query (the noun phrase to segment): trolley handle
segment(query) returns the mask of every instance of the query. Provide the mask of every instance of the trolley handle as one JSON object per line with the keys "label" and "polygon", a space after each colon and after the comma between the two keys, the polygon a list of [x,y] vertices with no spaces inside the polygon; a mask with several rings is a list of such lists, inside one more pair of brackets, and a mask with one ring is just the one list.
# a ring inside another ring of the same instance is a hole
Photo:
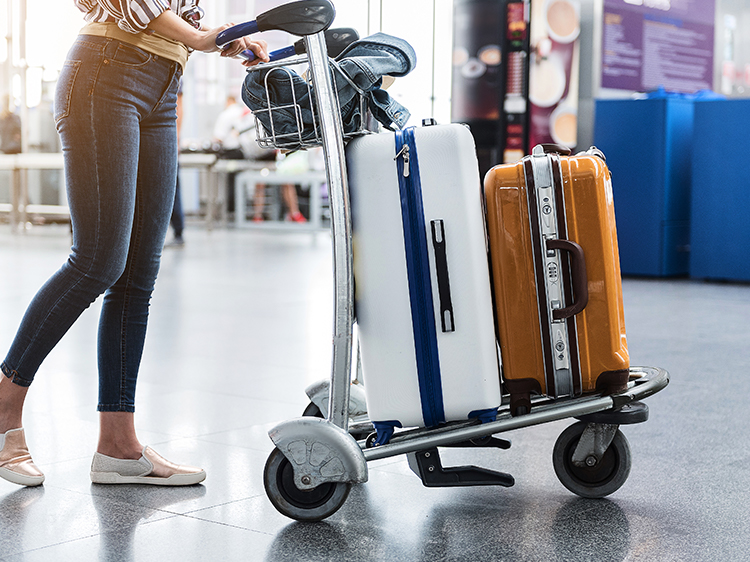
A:
{"label": "trolley handle", "polygon": [[329,27],[335,16],[335,9],[329,0],[300,0],[276,7],[261,14],[254,20],[233,26],[219,33],[216,39],[216,45],[222,50],[233,41],[242,37],[259,32],[273,30],[280,30],[299,36],[306,36],[315,34],[325,30]]}
{"label": "trolley handle", "polygon": [[[359,38],[358,32],[352,28],[332,28],[325,31],[325,35],[328,57],[335,58],[347,47]],[[271,62],[297,55],[305,54],[307,51],[304,39],[300,39],[292,45],[273,51],[268,55]],[[247,61],[251,61],[255,60],[256,56],[251,50],[247,49],[242,52],[239,56]]]}

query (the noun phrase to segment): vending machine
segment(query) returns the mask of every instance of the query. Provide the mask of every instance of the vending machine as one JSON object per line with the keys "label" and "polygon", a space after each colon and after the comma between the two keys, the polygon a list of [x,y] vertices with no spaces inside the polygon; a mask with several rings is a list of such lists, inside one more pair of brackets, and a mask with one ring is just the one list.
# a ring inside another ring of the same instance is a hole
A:
{"label": "vending machine", "polygon": [[468,124],[474,134],[482,174],[498,163],[515,162],[528,153],[535,144],[554,143],[573,148],[577,141],[578,73],[578,37],[580,30],[580,5],[577,0],[457,0],[454,4],[454,41],[452,73],[452,121]]}
{"label": "vending machine", "polygon": [[476,141],[480,170],[483,174],[493,166],[510,158],[523,157],[528,145],[528,118],[529,0],[457,0],[454,4],[454,40],[452,72],[452,121],[469,124]]}

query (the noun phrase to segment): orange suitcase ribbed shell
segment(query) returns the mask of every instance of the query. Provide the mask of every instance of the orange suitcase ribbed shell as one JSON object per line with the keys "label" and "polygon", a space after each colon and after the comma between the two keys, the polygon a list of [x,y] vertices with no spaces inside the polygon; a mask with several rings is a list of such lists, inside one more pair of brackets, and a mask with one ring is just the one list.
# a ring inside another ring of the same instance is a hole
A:
{"label": "orange suitcase ribbed shell", "polygon": [[[578,372],[571,395],[595,392],[615,392],[627,384],[629,361],[623,311],[622,288],[610,173],[603,159],[593,154],[570,156],[538,153],[514,164],[496,166],[487,173],[484,181],[496,320],[503,365],[503,383],[511,398],[511,412],[520,414],[530,410],[530,397],[535,394],[558,395],[551,386],[555,383],[550,377],[550,355],[554,353],[554,340],[550,349],[546,351],[544,341],[548,326],[540,319],[547,302],[541,302],[537,278],[544,281],[551,274],[534,263],[539,261],[540,243],[535,239],[530,213],[530,204],[537,204],[533,197],[529,198],[531,175],[530,158],[548,158],[561,184],[558,189],[558,220],[566,238],[583,249],[588,300],[584,309],[573,317],[571,339],[576,341],[572,360]],[[573,259],[562,268],[563,277],[569,276],[574,269]],[[568,289],[567,299],[575,300],[578,296]]]}

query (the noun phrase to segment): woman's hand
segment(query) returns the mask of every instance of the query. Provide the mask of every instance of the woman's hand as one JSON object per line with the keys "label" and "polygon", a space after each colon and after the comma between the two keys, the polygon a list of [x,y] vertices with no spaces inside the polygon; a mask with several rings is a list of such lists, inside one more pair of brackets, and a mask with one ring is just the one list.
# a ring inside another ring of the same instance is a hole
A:
{"label": "woman's hand", "polygon": [[[269,61],[267,43],[262,40],[252,40],[247,37],[242,37],[227,44],[221,52],[221,57],[236,57],[241,53],[246,50],[252,51],[256,58],[251,62],[243,61],[244,65],[249,66]],[[223,31],[231,27],[236,24],[230,23],[208,30],[203,30],[200,32],[205,34],[194,48],[203,52],[214,52],[219,50],[216,44],[216,37]]]}
{"label": "woman's hand", "polygon": [[[234,25],[230,23],[211,29],[205,29],[197,30],[184,21],[173,12],[167,10],[150,22],[149,28],[164,36],[181,42],[192,49],[203,52],[215,52],[220,50],[216,43],[216,38],[220,32]],[[248,48],[257,56],[252,62],[242,62],[247,66],[269,61],[266,42],[261,40],[253,41],[247,37],[243,37],[232,42],[222,51],[221,56],[228,57],[235,57]]]}
{"label": "woman's hand", "polygon": [[[243,65],[250,66],[263,62],[269,62],[268,50],[267,43],[262,40],[252,40],[247,37],[243,37],[233,41],[222,50],[221,57],[236,57],[245,50],[249,50],[255,55],[255,59],[252,61],[243,60]],[[219,28],[219,32],[233,25],[235,24],[228,24]]]}

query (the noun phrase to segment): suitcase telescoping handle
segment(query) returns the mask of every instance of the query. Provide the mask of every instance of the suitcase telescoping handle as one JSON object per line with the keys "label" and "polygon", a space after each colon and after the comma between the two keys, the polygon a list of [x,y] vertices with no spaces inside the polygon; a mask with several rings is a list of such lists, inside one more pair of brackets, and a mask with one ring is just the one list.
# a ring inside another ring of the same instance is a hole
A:
{"label": "suitcase telescoping handle", "polygon": [[571,154],[571,149],[565,146],[559,144],[549,143],[543,143],[534,147],[534,153],[537,154],[540,146],[542,154],[558,154],[566,156]]}
{"label": "suitcase telescoping handle", "polygon": [[[572,154],[572,150],[565,146],[559,144],[549,143],[544,143],[535,146],[533,150],[533,154],[557,154],[565,156],[568,156]],[[588,150],[577,153],[576,156],[586,155],[598,157],[604,162],[606,163],[606,158],[603,152],[594,146],[591,146]]]}
{"label": "suitcase telescoping handle", "polygon": [[561,320],[569,318],[583,311],[588,302],[588,284],[585,258],[583,250],[580,245],[570,240],[558,239],[546,239],[546,245],[548,250],[558,250],[570,252],[571,258],[571,273],[574,297],[575,301],[567,307],[553,310],[553,319],[557,320]]}

